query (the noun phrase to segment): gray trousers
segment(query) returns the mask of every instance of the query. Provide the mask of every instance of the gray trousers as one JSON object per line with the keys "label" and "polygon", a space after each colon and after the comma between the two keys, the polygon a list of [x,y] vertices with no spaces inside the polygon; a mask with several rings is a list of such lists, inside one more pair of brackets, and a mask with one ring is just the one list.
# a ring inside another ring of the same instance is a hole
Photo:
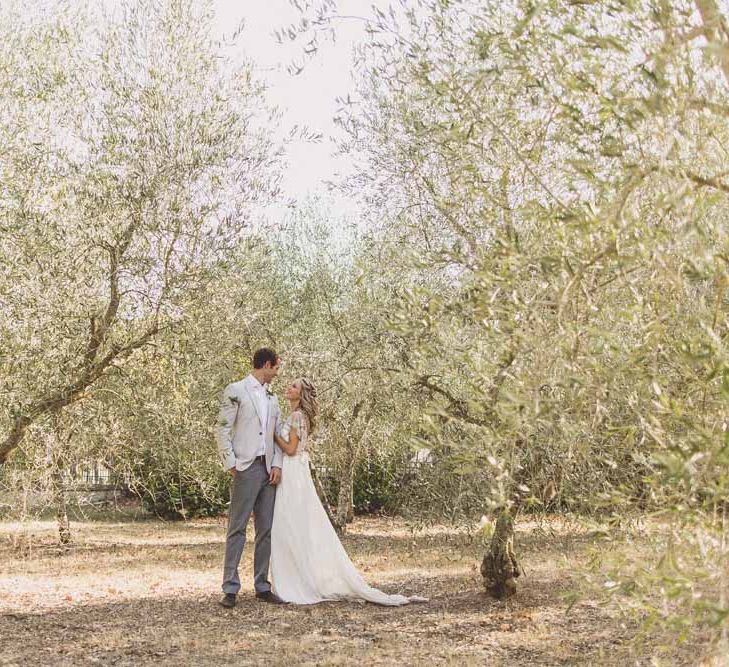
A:
{"label": "gray trousers", "polygon": [[247,470],[236,471],[232,483],[224,566],[223,592],[237,594],[241,588],[238,568],[246,540],[246,529],[251,513],[254,513],[255,539],[254,562],[254,584],[256,592],[271,591],[268,575],[271,547],[271,531],[275,498],[275,487],[268,483],[269,477],[265,464],[255,460]]}

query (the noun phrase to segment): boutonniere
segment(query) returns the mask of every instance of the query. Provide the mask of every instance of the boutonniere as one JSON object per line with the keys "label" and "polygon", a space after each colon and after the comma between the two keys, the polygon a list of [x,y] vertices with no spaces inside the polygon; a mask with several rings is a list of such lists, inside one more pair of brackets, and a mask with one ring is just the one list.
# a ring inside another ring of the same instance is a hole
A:
{"label": "boutonniere", "polygon": [[274,396],[274,394],[270,387],[267,384],[266,389],[266,394],[269,399]]}

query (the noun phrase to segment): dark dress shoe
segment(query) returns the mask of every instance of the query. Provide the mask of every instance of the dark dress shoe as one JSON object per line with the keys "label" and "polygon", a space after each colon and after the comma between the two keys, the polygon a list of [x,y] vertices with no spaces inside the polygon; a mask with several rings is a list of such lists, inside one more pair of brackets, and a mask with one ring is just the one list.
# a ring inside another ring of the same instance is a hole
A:
{"label": "dark dress shoe", "polygon": [[236,604],[236,594],[225,593],[219,602],[221,606],[228,608],[233,608]]}
{"label": "dark dress shoe", "polygon": [[255,597],[265,602],[273,604],[289,604],[280,598],[271,591],[267,591],[265,592],[256,592]]}

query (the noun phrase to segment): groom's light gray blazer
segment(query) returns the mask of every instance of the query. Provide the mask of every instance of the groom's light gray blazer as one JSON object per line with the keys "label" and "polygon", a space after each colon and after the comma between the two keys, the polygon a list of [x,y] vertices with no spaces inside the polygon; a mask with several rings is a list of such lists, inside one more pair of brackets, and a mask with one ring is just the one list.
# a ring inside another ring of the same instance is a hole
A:
{"label": "groom's light gray blazer", "polygon": [[264,425],[254,398],[248,388],[247,379],[227,385],[223,393],[216,432],[219,452],[226,470],[234,467],[241,471],[247,469],[255,459],[260,441],[261,433],[265,434],[266,469],[270,472],[271,467],[282,467],[283,454],[280,448],[274,442],[274,433],[281,429],[281,412],[276,396],[267,394],[268,414]]}

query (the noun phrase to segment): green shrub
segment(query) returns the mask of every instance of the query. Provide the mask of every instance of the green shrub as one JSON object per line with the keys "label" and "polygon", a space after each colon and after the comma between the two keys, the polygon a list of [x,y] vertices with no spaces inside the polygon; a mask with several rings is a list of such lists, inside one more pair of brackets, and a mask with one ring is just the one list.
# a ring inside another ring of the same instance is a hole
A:
{"label": "green shrub", "polygon": [[354,470],[353,493],[353,504],[356,513],[370,513],[384,510],[390,512],[396,511],[398,504],[398,493],[401,479],[404,473],[404,458],[400,453],[388,454],[376,453],[358,462]]}
{"label": "green shrub", "polygon": [[134,472],[131,488],[140,498],[146,510],[162,518],[175,520],[217,515],[226,512],[229,504],[229,477],[215,465],[199,465],[200,461],[187,460],[183,457],[176,460],[170,460],[166,466],[157,461],[151,453],[146,451],[142,465],[138,466]]}

